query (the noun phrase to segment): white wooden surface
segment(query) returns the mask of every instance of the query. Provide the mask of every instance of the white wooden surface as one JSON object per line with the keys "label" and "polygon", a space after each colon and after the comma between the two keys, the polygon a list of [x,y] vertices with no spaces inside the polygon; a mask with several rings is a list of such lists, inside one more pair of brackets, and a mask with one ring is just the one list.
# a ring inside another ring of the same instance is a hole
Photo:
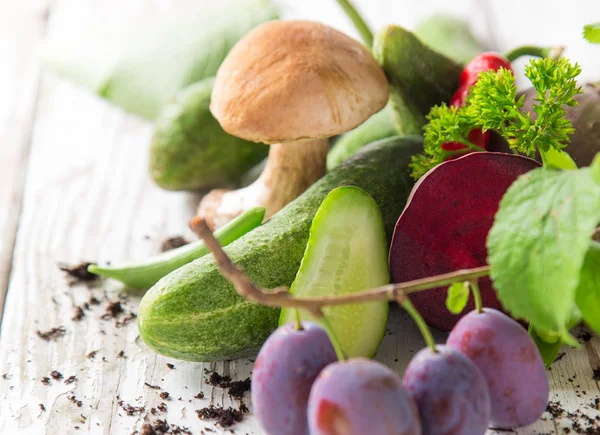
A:
{"label": "white wooden surface", "polygon": [[[0,304],[8,288],[0,339],[0,377],[0,415],[0,434],[45,434],[67,433],[128,434],[140,429],[144,422],[164,418],[197,434],[208,428],[221,432],[213,423],[199,420],[194,411],[211,403],[230,405],[230,400],[222,390],[204,385],[204,367],[242,379],[249,376],[253,363],[249,359],[213,364],[184,363],[153,354],[140,340],[134,322],[117,329],[114,320],[101,320],[105,303],[91,308],[80,322],[72,320],[74,305],[81,305],[92,296],[116,300],[120,286],[108,281],[89,288],[83,285],[69,286],[56,264],[82,261],[115,262],[143,258],[157,252],[162,238],[179,233],[191,237],[186,226],[198,200],[198,195],[160,191],[149,179],[146,168],[151,125],[110,105],[82,89],[46,73],[41,76],[36,57],[37,44],[46,32],[49,38],[76,38],[82,32],[139,15],[174,14],[201,7],[206,3],[181,0],[54,0],[25,0],[18,2],[0,0]],[[578,37],[583,23],[600,20],[598,1],[537,1],[527,2],[532,12],[515,14],[522,9],[521,0],[468,1],[419,0],[356,1],[374,29],[393,22],[409,27],[434,10],[446,10],[469,18],[479,36],[499,51],[524,43],[569,43],[568,54],[583,65],[585,78],[600,78],[600,48],[587,45]],[[600,367],[600,339],[594,336],[579,349],[569,350],[551,369],[552,398],[569,410],[581,409],[592,418],[600,413],[589,405],[600,393],[598,382],[592,380],[592,370]],[[393,310],[389,331],[376,358],[401,373],[415,351],[424,346],[415,327],[399,310]],[[302,2],[280,1],[286,17],[318,19],[356,35],[333,1],[311,0]],[[570,424],[567,419],[553,421],[548,415],[519,434],[557,433]],[[168,410],[155,416],[146,411],[128,417],[118,402],[150,409],[165,401]],[[35,333],[63,325],[68,332],[54,342],[42,341]],[[263,433],[252,416],[232,428],[237,433]],[[53,369],[77,378],[74,383],[52,380],[49,386],[40,382]],[[138,295],[129,295],[126,312],[137,311]],[[159,392],[144,384],[156,385],[170,393],[170,400],[160,399]],[[73,395],[82,402],[80,408],[68,398]],[[206,399],[193,398],[202,390]],[[85,358],[92,351],[98,351],[95,358]]]}

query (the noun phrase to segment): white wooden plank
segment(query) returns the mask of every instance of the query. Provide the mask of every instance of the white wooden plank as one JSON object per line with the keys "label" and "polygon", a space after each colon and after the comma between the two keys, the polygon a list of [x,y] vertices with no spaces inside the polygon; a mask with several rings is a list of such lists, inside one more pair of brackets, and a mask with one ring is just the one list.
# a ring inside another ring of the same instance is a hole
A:
{"label": "white wooden plank", "polygon": [[[600,3],[596,0],[580,0],[575,2],[563,0],[532,0],[525,2],[517,0],[491,0],[487,2],[483,2],[485,13],[477,19],[493,29],[494,48],[502,52],[506,51],[521,45],[566,46],[565,56],[571,60],[579,63],[582,67],[582,73],[579,78],[583,81],[600,81],[600,46],[591,44],[583,39],[583,25],[600,20]],[[521,59],[515,63],[517,72],[522,72],[527,59]],[[518,84],[529,87],[530,85],[526,78],[519,76]]]}
{"label": "white wooden plank", "polygon": [[1,8],[0,21],[0,163],[0,235],[0,323],[2,319],[2,312],[12,261],[12,254],[21,207],[21,197],[25,176],[33,116],[33,109],[35,104],[39,79],[39,70],[35,57],[34,49],[44,32],[47,12],[45,1],[28,1],[18,4],[9,2]]}
{"label": "white wooden plank", "polygon": [[[147,177],[146,165],[150,126],[135,117],[129,116],[70,84],[49,77],[44,81],[32,143],[32,154],[15,261],[0,342],[0,374],[7,373],[7,379],[0,378],[0,433],[14,434],[67,433],[128,434],[140,429],[145,419],[165,418],[171,423],[188,427],[197,434],[206,426],[223,433],[211,423],[200,421],[194,411],[210,403],[230,405],[231,401],[221,390],[204,385],[202,369],[206,367],[239,379],[249,376],[252,364],[248,359],[212,364],[185,363],[161,357],[148,350],[140,340],[134,322],[123,328],[116,328],[113,321],[101,321],[102,306],[92,308],[81,322],[72,321],[73,305],[81,305],[92,295],[101,298],[105,288],[110,299],[115,299],[119,287],[111,282],[89,289],[81,285],[69,287],[56,264],[60,262],[74,263],[84,260],[117,262],[145,257],[156,251],[164,236],[183,233],[191,238],[185,225],[199,199],[193,195],[162,192]],[[87,2],[70,0],[61,2],[50,24],[51,31],[63,36],[69,32],[85,30],[88,24],[109,19],[117,11],[120,17],[142,14],[174,13],[187,6],[186,2],[136,0],[122,4],[116,0]],[[599,362],[600,340],[596,336],[580,349],[571,351],[553,367],[551,374],[552,391],[569,411],[588,404],[598,393],[598,385],[591,377]],[[412,356],[423,344],[416,328],[398,309],[393,309],[388,332],[376,358],[401,374]],[[411,10],[409,1],[393,3],[391,11],[364,0],[358,3],[374,26],[388,22],[398,22],[409,27],[442,1],[428,1]],[[334,9],[319,10],[320,2],[306,6],[296,2],[296,17],[318,17],[345,30],[350,26]],[[155,407],[162,402],[158,391],[145,386],[145,382],[169,392],[168,412],[152,416],[145,412],[129,417],[118,404],[119,399],[133,406]],[[67,327],[66,335],[55,342],[43,342],[35,332],[60,325]],[[557,433],[555,428],[568,422],[544,420],[518,433]],[[76,382],[52,381],[49,387],[39,381],[55,368],[66,377],[76,375]],[[262,434],[254,418],[250,417],[234,428],[236,433]],[[578,398],[569,377],[574,375],[585,392]],[[136,312],[139,297],[132,295],[125,307]],[[71,394],[83,402],[81,408],[67,399]],[[205,391],[206,399],[193,399],[200,390]],[[466,14],[466,9],[453,3],[452,8]],[[91,359],[84,356],[97,349],[97,356]],[[175,364],[174,370],[167,367],[166,362]],[[585,409],[591,416],[597,411]],[[117,357],[122,350],[125,358]],[[41,412],[40,403],[47,409]]]}

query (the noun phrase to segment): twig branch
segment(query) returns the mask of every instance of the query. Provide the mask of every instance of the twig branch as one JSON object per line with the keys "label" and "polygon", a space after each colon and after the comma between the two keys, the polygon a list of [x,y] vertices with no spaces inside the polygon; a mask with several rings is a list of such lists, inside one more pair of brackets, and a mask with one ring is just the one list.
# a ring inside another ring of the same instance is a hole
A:
{"label": "twig branch", "polygon": [[190,223],[191,229],[203,239],[207,247],[214,255],[217,265],[224,277],[231,281],[239,294],[248,300],[268,306],[304,309],[317,318],[323,317],[322,308],[326,306],[361,303],[386,300],[391,301],[398,301],[401,305],[407,294],[448,285],[458,281],[464,281],[475,280],[489,275],[489,266],[460,270],[449,273],[403,283],[391,284],[376,288],[355,293],[344,295],[318,297],[295,297],[289,293],[287,287],[279,287],[271,290],[262,288],[251,281],[242,270],[233,264],[202,218],[196,217]]}

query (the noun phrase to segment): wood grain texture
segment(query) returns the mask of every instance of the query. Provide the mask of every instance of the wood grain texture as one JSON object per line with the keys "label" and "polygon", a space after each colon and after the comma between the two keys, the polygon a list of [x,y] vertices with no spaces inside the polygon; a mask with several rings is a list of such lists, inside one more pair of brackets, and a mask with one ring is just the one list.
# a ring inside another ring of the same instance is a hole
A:
{"label": "wood grain texture", "polygon": [[12,2],[7,2],[1,7],[0,20],[0,205],[0,323],[12,262],[12,255],[21,208],[21,199],[24,183],[32,128],[34,120],[34,111],[39,81],[39,69],[35,57],[35,47],[45,32],[47,13],[46,1],[25,2],[19,6]]}
{"label": "wood grain texture", "polygon": [[[168,422],[189,428],[194,433],[225,433],[212,422],[200,421],[194,411],[210,404],[238,407],[223,390],[206,385],[204,368],[242,380],[249,376],[252,368],[251,358],[214,364],[185,363],[156,355],[139,340],[135,321],[117,328],[115,319],[102,319],[107,300],[116,300],[122,289],[112,281],[101,281],[92,285],[69,285],[56,264],[89,261],[118,263],[127,260],[144,258],[158,252],[161,240],[177,233],[192,239],[186,224],[199,199],[197,195],[164,192],[154,186],[147,174],[148,143],[152,126],[111,106],[82,89],[48,74],[43,80],[33,121],[37,68],[34,59],[34,43],[44,30],[35,13],[45,11],[36,1],[30,9],[18,9],[23,25],[34,26],[29,30],[18,28],[25,36],[16,52],[0,52],[0,96],[8,88],[10,99],[0,99],[0,184],[11,187],[0,192],[0,266],[5,264],[5,233],[16,227],[15,211],[7,213],[4,206],[20,196],[19,187],[22,183],[25,164],[28,168],[12,271],[0,340],[0,434],[130,434],[141,429],[144,422],[165,418]],[[53,5],[48,26],[50,38],[67,39],[112,20],[126,21],[140,15],[175,14],[207,3],[182,0],[62,0]],[[594,336],[577,349],[570,349],[549,371],[553,400],[559,400],[568,411],[581,409],[592,418],[599,414],[592,400],[600,395],[599,382],[592,380],[593,370],[600,368],[600,338]],[[492,42],[505,41],[506,48],[529,41],[504,35],[502,28],[482,26],[481,15],[491,13],[478,1],[447,2],[440,0],[373,2],[366,0],[356,2],[374,28],[393,21],[409,27],[435,9],[449,10],[458,15],[469,16],[480,34]],[[416,327],[404,313],[394,307],[378,358],[401,375],[409,360],[424,345]],[[352,34],[349,24],[334,2],[280,0],[286,17],[317,18]],[[553,419],[546,413],[541,421],[517,434],[561,433],[563,427],[573,426],[569,419]],[[256,420],[251,416],[232,428],[239,434],[263,434]],[[55,341],[44,341],[35,333],[63,325],[67,333]],[[91,306],[80,321],[73,320],[74,307],[84,305],[93,296],[102,302]],[[123,304],[127,313],[137,311],[140,295],[130,294]],[[0,24],[19,23],[6,18],[9,3],[0,3]],[[54,369],[63,373],[63,379],[40,382]],[[503,9],[493,3],[494,23],[505,23],[500,18]],[[146,408],[127,416],[127,405]],[[167,411],[150,412],[163,401]],[[31,152],[27,161],[27,136],[31,136]],[[26,144],[6,150],[5,143]],[[161,391],[169,392],[169,399],[160,398]],[[73,383],[64,382],[70,375],[77,377]],[[0,48],[10,47],[0,37]],[[435,338],[441,343],[445,336],[438,334]],[[205,399],[194,398],[202,390]],[[243,401],[251,407],[248,396]]]}

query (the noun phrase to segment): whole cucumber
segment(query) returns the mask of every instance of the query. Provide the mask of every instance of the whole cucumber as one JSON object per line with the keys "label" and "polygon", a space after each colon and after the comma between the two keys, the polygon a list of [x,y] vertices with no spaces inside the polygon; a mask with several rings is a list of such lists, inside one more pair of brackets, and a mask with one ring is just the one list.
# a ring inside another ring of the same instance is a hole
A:
{"label": "whole cucumber", "polygon": [[154,124],[154,130],[150,153],[150,172],[155,182],[164,189],[173,190],[194,190],[211,188],[238,182],[243,174],[267,156],[269,148],[262,144],[250,142],[226,133],[209,110],[211,95],[215,78],[210,77],[189,86],[178,92],[159,114]]}
{"label": "whole cucumber", "polygon": [[[375,56],[384,69],[390,83],[390,101],[386,107],[353,130],[343,135],[333,146],[327,157],[327,169],[331,170],[363,146],[373,141],[400,134],[421,134],[425,122],[425,118],[431,107],[444,102],[448,103],[458,86],[461,66],[450,58],[436,51],[442,44],[440,40],[430,47],[422,42],[415,34],[398,26],[391,25],[385,28],[377,34],[373,50]],[[451,50],[458,50],[457,44],[449,44],[447,53]],[[452,24],[459,27],[459,21]]]}
{"label": "whole cucumber", "polygon": [[[139,332],[144,342],[157,352],[175,358],[194,361],[212,361],[253,355],[277,326],[280,310],[262,306],[245,300],[237,294],[233,286],[218,271],[212,256],[206,256],[176,270],[162,279],[146,293],[142,300],[138,315]],[[408,165],[412,155],[422,150],[422,139],[418,137],[392,137],[370,144],[318,181],[302,195],[279,212],[264,224],[232,243],[225,249],[234,263],[242,267],[250,278],[263,287],[290,286],[294,280],[305,250],[313,218],[322,201],[330,191],[337,187],[351,185],[359,186],[374,198],[381,210],[389,244],[395,223],[403,208],[413,184],[409,175]]]}
{"label": "whole cucumber", "polygon": [[45,64],[61,75],[89,88],[100,96],[130,112],[152,121],[175,93],[193,83],[216,74],[221,64],[235,43],[253,28],[265,22],[279,18],[278,9],[268,0],[238,0],[223,2],[200,2],[201,8],[178,14],[145,13],[131,20],[116,20],[107,24],[104,20],[98,20],[98,26],[86,28],[74,35],[64,31],[71,38],[52,38],[42,46],[42,57]]}
{"label": "whole cucumber", "polygon": [[380,111],[373,115],[366,121],[351,131],[344,134],[338,139],[332,147],[327,156],[327,170],[331,171],[343,161],[355,153],[364,146],[378,140],[397,135],[391,106],[389,104]]}
{"label": "whole cucumber", "polygon": [[401,27],[394,25],[390,25],[381,29],[376,35],[372,53],[383,68],[390,84],[390,99],[394,114],[398,134],[421,134],[426,121],[426,116],[432,107],[443,102],[448,103],[457,89],[462,68],[458,63],[430,48],[411,32]]}

